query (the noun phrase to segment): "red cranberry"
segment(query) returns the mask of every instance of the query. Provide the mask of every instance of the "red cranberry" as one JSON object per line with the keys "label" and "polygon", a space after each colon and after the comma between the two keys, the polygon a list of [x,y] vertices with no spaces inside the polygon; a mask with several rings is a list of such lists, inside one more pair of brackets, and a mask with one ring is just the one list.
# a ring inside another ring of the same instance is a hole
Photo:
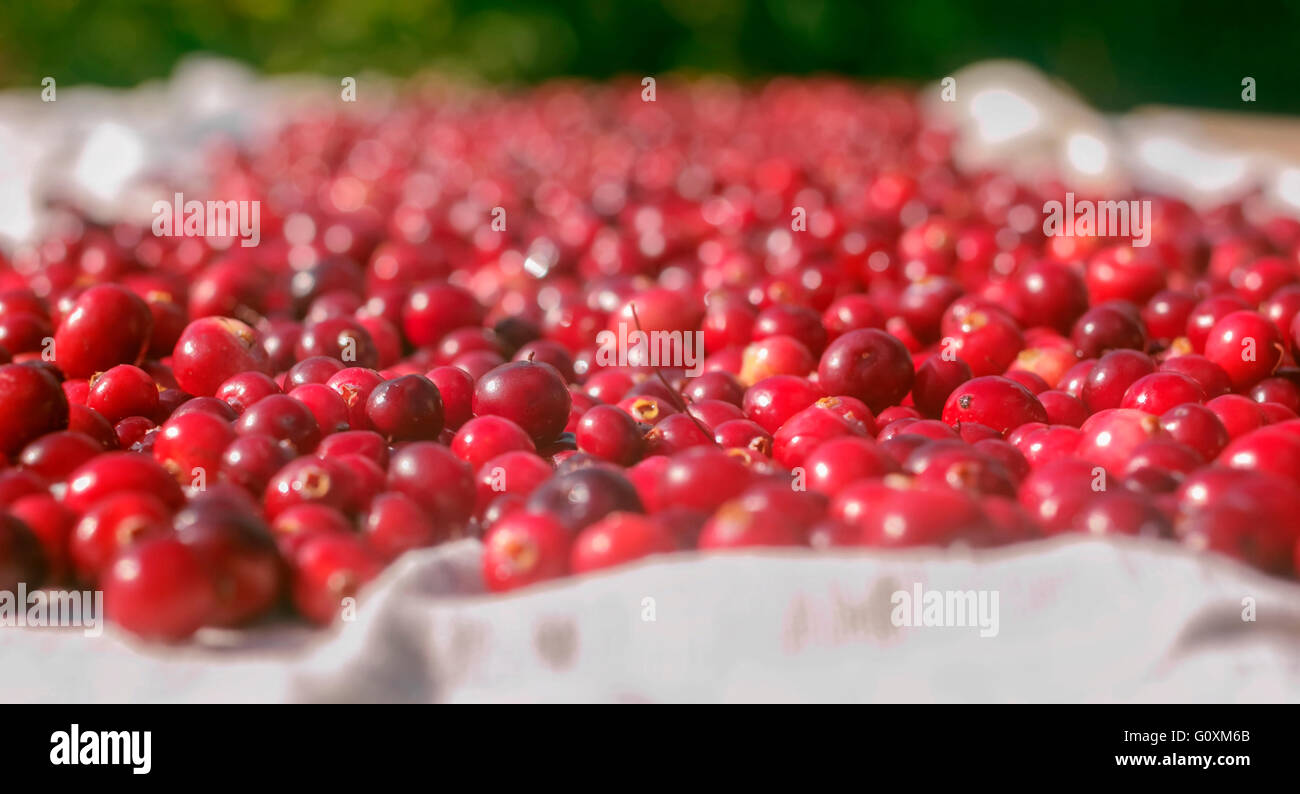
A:
{"label": "red cranberry", "polygon": [[[57,583],[65,580],[70,569],[69,546],[71,536],[78,519],[77,515],[65,507],[49,493],[42,492],[27,495],[14,500],[9,507],[9,512],[27,527],[39,543],[44,562],[48,569],[48,575],[44,581]],[[11,522],[8,529],[0,529],[0,534],[8,533],[8,541],[0,540],[0,571],[9,566],[9,574],[0,573],[0,589],[8,589],[20,581],[26,582],[29,586],[39,584],[42,580],[39,570],[42,559]],[[9,581],[15,569],[20,571],[27,577]],[[5,543],[12,544],[8,550],[3,549]]]}
{"label": "red cranberry", "polygon": [[195,553],[215,587],[216,601],[207,623],[214,626],[227,627],[242,625],[268,612],[279,598],[282,587],[281,561],[267,527],[254,513],[213,500],[209,502],[195,502],[175,518],[176,537]]}
{"label": "red cranberry", "polygon": [[1222,293],[1209,297],[1197,304],[1188,317],[1185,334],[1193,351],[1197,353],[1203,352],[1213,327],[1218,321],[1229,314],[1251,308],[1248,304],[1238,296],[1228,293]]}
{"label": "red cranberry", "polygon": [[1228,393],[1232,388],[1227,374],[1220,366],[1197,354],[1186,354],[1172,357],[1162,362],[1159,369],[1162,371],[1175,372],[1188,376],[1199,384],[1209,399]]}
{"label": "red cranberry", "polygon": [[801,466],[809,453],[830,439],[848,435],[867,436],[867,428],[860,423],[814,404],[785,422],[773,436],[773,459],[789,468]]}
{"label": "red cranberry", "polygon": [[27,443],[47,433],[63,429],[69,426],[69,404],[58,382],[44,371],[35,367],[19,364],[0,365],[0,405],[5,409],[0,415],[0,453],[11,456],[19,452]]}
{"label": "red cranberry", "polygon": [[744,448],[765,456],[771,456],[773,448],[773,437],[756,423],[746,419],[732,419],[718,424],[713,430],[715,444],[724,449]]}
{"label": "red cranberry", "polygon": [[474,381],[466,371],[456,367],[445,366],[436,368],[428,372],[427,376],[438,389],[444,404],[446,427],[457,429],[472,417],[472,402],[474,390]]}
{"label": "red cranberry", "polygon": [[851,294],[840,297],[833,301],[823,313],[822,322],[828,334],[829,339],[837,338],[848,331],[865,328],[882,328],[885,320],[869,296],[860,294]]}
{"label": "red cranberry", "polygon": [[450,448],[457,456],[467,462],[476,471],[490,459],[510,451],[522,451],[533,452],[537,449],[528,434],[514,422],[499,416],[482,416],[470,420],[458,430]]}
{"label": "red cranberry", "polygon": [[676,413],[666,417],[645,433],[643,437],[648,455],[671,455],[693,447],[706,446],[711,447],[715,446],[712,436],[700,424],[696,419],[687,414]]}
{"label": "red cranberry", "polygon": [[802,376],[811,372],[817,365],[817,360],[808,348],[795,338],[783,335],[769,337],[751,344],[744,348],[741,368],[737,379],[743,384],[751,385],[763,379],[778,375]]}
{"label": "red cranberry", "polygon": [[975,422],[989,426],[1004,434],[1027,422],[1046,422],[1047,414],[1039,400],[1020,384],[1000,376],[987,376],[973,379],[957,388],[948,398],[943,411],[943,422],[953,427],[961,422]]}
{"label": "red cranberry", "polygon": [[402,445],[393,455],[388,466],[388,489],[406,494],[420,505],[435,523],[448,528],[448,534],[460,534],[459,529],[467,524],[474,512],[476,495],[473,469],[450,450],[439,444],[431,442],[413,442]]}
{"label": "red cranberry", "polygon": [[1293,434],[1276,427],[1268,427],[1253,431],[1233,440],[1219,455],[1217,462],[1230,468],[1267,472],[1288,478],[1300,486],[1300,434]]}
{"label": "red cranberry", "polygon": [[291,391],[289,396],[305,405],[312,414],[322,432],[326,435],[348,429],[349,425],[347,405],[339,394],[323,383],[310,383],[298,386]]}
{"label": "red cranberry", "polygon": [[625,412],[613,406],[598,405],[585,413],[578,426],[576,436],[579,449],[607,461],[629,467],[640,459],[644,450],[642,436],[634,420]]}
{"label": "red cranberry", "polygon": [[421,375],[406,375],[375,386],[367,401],[366,412],[371,428],[392,441],[412,441],[436,439],[443,429],[443,407],[441,397],[437,389],[429,379]]}
{"label": "red cranberry", "polygon": [[215,588],[197,555],[176,537],[157,537],[141,541],[122,552],[105,573],[103,585],[106,616],[122,628],[145,639],[178,642],[188,638],[208,620],[217,603]]}
{"label": "red cranberry", "polygon": [[78,580],[87,583],[95,583],[109,564],[120,551],[139,539],[167,534],[171,528],[171,510],[152,494],[135,491],[120,491],[99,500],[81,516],[69,541],[69,554]]}
{"label": "red cranberry", "polygon": [[196,396],[212,396],[226,380],[237,374],[250,371],[266,373],[268,366],[267,357],[253,329],[241,322],[227,318],[209,317],[193,321],[186,328],[177,343],[173,355],[173,371],[181,389]]}
{"label": "red cranberry", "polygon": [[739,496],[721,505],[700,531],[698,545],[700,549],[720,549],[762,547],[783,547],[807,545],[812,527],[823,519],[826,511],[824,498],[817,494],[793,491],[785,485],[767,486],[756,485]]}
{"label": "red cranberry", "polygon": [[1000,375],[1010,367],[1020,350],[1024,348],[1024,338],[1014,321],[1006,313],[990,308],[970,311],[961,320],[952,334],[943,344],[951,346],[952,352],[967,363],[975,376]]}
{"label": "red cranberry", "polygon": [[1197,299],[1192,293],[1175,290],[1162,290],[1153,296],[1142,310],[1142,319],[1152,339],[1166,343],[1184,335],[1188,319],[1197,303]]}
{"label": "red cranberry", "polygon": [[1131,385],[1139,379],[1154,372],[1155,365],[1151,358],[1145,354],[1135,350],[1116,350],[1103,355],[1089,373],[1083,387],[1081,397],[1091,412],[1120,407],[1125,394]]}
{"label": "red cranberry", "polygon": [[1185,403],[1196,403],[1203,402],[1205,398],[1205,391],[1190,377],[1173,372],[1157,372],[1138,378],[1127,390],[1121,403],[1122,408],[1132,408],[1159,415]]}
{"label": "red cranberry", "polygon": [[1225,369],[1235,390],[1244,391],[1273,372],[1280,362],[1283,351],[1281,334],[1273,323],[1253,311],[1238,311],[1227,315],[1214,324],[1205,342],[1205,357]]}
{"label": "red cranberry", "polygon": [[1228,394],[1207,401],[1205,406],[1214,413],[1226,430],[1230,439],[1235,439],[1265,424],[1266,417],[1258,404],[1246,397],[1234,394]]}
{"label": "red cranberry", "polygon": [[1093,489],[1095,485],[1105,486],[1105,481],[1092,463],[1075,458],[1062,458],[1035,468],[1020,485],[1018,496],[1021,505],[1048,535],[1069,531],[1077,526],[1076,520],[1104,487]]}
{"label": "red cranberry", "polygon": [[710,447],[693,449],[672,457],[660,474],[657,497],[659,504],[709,511],[748,488],[753,476],[748,466],[729,452]]}
{"label": "red cranberry", "polygon": [[1049,390],[1036,395],[1047,414],[1049,424],[1077,427],[1081,425],[1089,415],[1087,409],[1082,401],[1064,391]]}
{"label": "red cranberry", "polygon": [[[0,514],[0,591],[13,594],[21,582],[34,589],[40,586],[46,575],[48,568],[41,542],[22,521],[9,514]],[[27,605],[19,605],[23,610]]]}
{"label": "red cranberry", "polygon": [[[1211,489],[1209,481],[1187,478],[1179,494],[1200,490],[1213,495],[1198,509],[1185,513],[1175,528],[1179,537],[1194,548],[1211,550],[1237,558],[1270,572],[1282,574],[1292,570],[1295,546],[1300,536],[1300,521],[1295,510],[1294,484],[1265,472],[1243,472],[1244,478],[1227,479],[1224,484],[1232,483],[1230,487]],[[1214,477],[1221,470],[1202,470]]]}
{"label": "red cranberry", "polygon": [[55,356],[60,369],[69,377],[85,378],[119,364],[138,364],[147,348],[152,332],[152,315],[146,303],[128,289],[114,284],[101,284],[88,289],[79,296],[71,311],[63,318],[54,337]]}
{"label": "red cranberry", "polygon": [[237,374],[222,383],[215,393],[215,398],[224,402],[238,415],[267,396],[282,394],[281,388],[269,376],[260,372],[250,371]]}
{"label": "red cranberry", "polygon": [[966,493],[945,487],[930,487],[908,483],[905,479],[891,485],[899,475],[892,475],[883,481],[867,480],[851,486],[838,495],[831,507],[831,516],[856,527],[859,544],[877,547],[945,546],[956,540],[971,538],[985,533],[987,522],[976,501]]}
{"label": "red cranberry", "polygon": [[739,407],[743,403],[745,388],[731,375],[723,371],[704,372],[698,377],[689,380],[683,394],[689,402],[697,403],[708,400],[725,402]]}
{"label": "red cranberry", "polygon": [[320,439],[320,429],[313,415],[305,405],[287,395],[279,394],[263,398],[246,409],[235,426],[239,435],[268,435],[278,440],[288,442],[300,455],[313,451]]}
{"label": "red cranberry", "polygon": [[111,422],[116,423],[128,417],[152,417],[157,410],[159,403],[159,391],[153,379],[145,371],[130,365],[118,365],[98,375],[92,379],[86,402],[87,406],[97,411]]}
{"label": "red cranberry", "polygon": [[404,332],[408,340],[417,347],[429,347],[435,345],[448,333],[456,328],[481,325],[484,318],[483,309],[472,294],[458,287],[438,282],[428,282],[417,287],[410,293],[402,310],[402,323]]}
{"label": "red cranberry", "polygon": [[846,333],[830,344],[822,357],[818,372],[821,386],[832,393],[843,394],[862,400],[875,413],[902,400],[911,389],[914,373],[906,348],[889,334],[875,329],[861,329]]}
{"label": "red cranberry", "polygon": [[228,445],[222,454],[221,473],[224,478],[242,487],[251,493],[261,496],[272,476],[295,456],[291,446],[271,436],[263,434],[253,434],[238,437]]}
{"label": "red cranberry", "polygon": [[[338,370],[327,379],[326,385],[341,397],[347,410],[348,425],[354,430],[371,430],[370,421],[366,412],[367,401],[376,387],[385,381],[382,375],[371,369],[355,367]],[[460,370],[452,370],[463,375]]]}
{"label": "red cranberry", "polygon": [[572,398],[559,373],[549,365],[524,361],[505,364],[489,372],[477,382],[473,399],[473,411],[476,416],[495,415],[510,419],[526,431],[539,445],[549,442],[562,433],[567,420]]}
{"label": "red cranberry", "polygon": [[1164,432],[1157,417],[1141,411],[1130,409],[1106,409],[1095,414],[1086,421],[1080,429],[1082,433],[1076,453],[1080,458],[1096,463],[1104,468],[1111,475],[1120,475],[1138,446],[1150,439],[1164,436]]}
{"label": "red cranberry", "polygon": [[833,496],[857,480],[880,477],[898,470],[894,461],[876,444],[868,439],[851,436],[844,436],[823,442],[804,459],[803,465],[806,475],[808,488],[828,496]]}
{"label": "red cranberry", "polygon": [[1145,349],[1147,340],[1146,331],[1140,318],[1130,305],[1118,301],[1095,306],[1083,314],[1074,325],[1072,332],[1072,340],[1081,358],[1095,358],[1109,350],[1129,348],[1140,350]]}
{"label": "red cranberry", "polygon": [[172,510],[180,507],[184,500],[183,492],[170,474],[150,456],[132,452],[115,452],[103,454],[87,462],[72,472],[68,479],[68,489],[64,497],[64,503],[73,510],[83,512],[105,497],[123,491],[134,491],[155,496]]}
{"label": "red cranberry", "polygon": [[387,492],[377,495],[371,502],[369,510],[361,521],[361,530],[370,546],[384,562],[390,562],[410,550],[431,546],[447,538],[442,527],[435,526],[419,505],[413,500],[401,493]]}
{"label": "red cranberry", "polygon": [[316,455],[323,458],[359,455],[370,460],[382,469],[386,469],[389,459],[389,448],[384,438],[373,431],[360,430],[352,430],[332,434],[324,438],[316,450]]}
{"label": "red cranberry", "polygon": [[301,360],[292,366],[281,380],[285,391],[289,391],[298,386],[308,384],[325,384],[338,373],[344,369],[343,363],[338,359],[321,356],[316,356]]}
{"label": "red cranberry", "polygon": [[552,476],[554,471],[549,463],[529,451],[516,450],[503,453],[490,459],[480,467],[476,476],[477,486],[476,514],[481,514],[500,493],[513,493],[527,497],[540,485]]}
{"label": "red cranberry", "polygon": [[940,355],[934,355],[926,359],[917,370],[912,388],[912,395],[918,409],[927,416],[936,417],[940,415],[949,396],[959,386],[972,378],[971,368],[959,358],[947,359]]}
{"label": "red cranberry", "polygon": [[373,368],[379,366],[379,353],[370,334],[361,323],[352,317],[338,316],[309,323],[305,326],[296,346],[296,355],[300,361],[319,356],[336,359],[350,366]]}
{"label": "red cranberry", "polygon": [[34,441],[22,450],[19,461],[23,467],[52,482],[62,482],[79,466],[103,452],[103,447],[98,441],[84,434],[70,431],[60,431],[45,435]]}
{"label": "red cranberry", "polygon": [[640,514],[615,512],[586,528],[575,538],[571,549],[569,570],[576,574],[622,565],[653,554],[670,552],[676,549],[675,537],[654,519]]}
{"label": "red cranberry", "polygon": [[346,599],[355,598],[360,589],[379,574],[382,566],[374,554],[360,538],[346,534],[324,533],[305,538],[294,550],[291,562],[291,578],[290,591],[294,605],[303,616],[318,624],[328,624],[347,606]]}
{"label": "red cranberry", "polygon": [[1011,475],[999,461],[983,454],[964,442],[952,440],[940,440],[931,442],[919,447],[910,454],[904,464],[904,470],[914,475],[916,483],[953,488],[975,494],[1001,495],[1010,497],[1016,495],[1016,483]]}
{"label": "red cranberry", "polygon": [[358,496],[355,482],[348,480],[344,471],[336,461],[319,459],[313,456],[302,456],[285,465],[273,476],[268,484],[263,498],[265,513],[268,519],[274,520],[279,513],[295,504],[318,503],[329,505],[347,513],[354,507]]}
{"label": "red cranberry", "polygon": [[1184,404],[1170,409],[1161,415],[1160,420],[1162,428],[1174,440],[1186,445],[1199,453],[1203,460],[1214,460],[1229,441],[1229,433],[1213,410],[1206,406],[1194,404]]}
{"label": "red cranberry", "polygon": [[501,592],[515,589],[562,576],[567,572],[570,552],[570,534],[567,528],[550,515],[519,511],[505,516],[498,520],[484,537],[483,578],[489,590]]}
{"label": "red cranberry", "polygon": [[619,471],[604,465],[593,465],[555,476],[535,490],[526,503],[529,511],[550,515],[575,532],[616,511],[633,512],[644,512],[636,489]]}

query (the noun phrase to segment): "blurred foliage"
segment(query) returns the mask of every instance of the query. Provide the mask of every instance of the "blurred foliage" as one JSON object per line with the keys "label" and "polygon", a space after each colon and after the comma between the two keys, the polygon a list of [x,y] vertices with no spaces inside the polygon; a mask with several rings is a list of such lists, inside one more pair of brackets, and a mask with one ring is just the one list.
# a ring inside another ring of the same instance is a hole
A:
{"label": "blurred foliage", "polygon": [[[376,70],[402,75],[424,68],[471,72],[492,80],[532,81],[558,75],[658,74],[668,70],[725,71],[744,77],[829,71],[874,78],[934,79],[981,58],[1023,58],[1068,81],[1099,107],[1115,109],[1151,102],[1300,113],[1299,72],[1294,65],[1300,4],[1253,4],[1241,7],[1194,2],[984,3],[935,0],[860,1],[848,0],[569,0],[375,0],[352,2],[345,0],[0,0],[0,86],[38,86],[41,77],[52,74],[62,83],[125,85],[167,75],[178,58],[195,51],[232,56],[271,72],[306,71],[344,75]],[[1258,81],[1258,102],[1248,107],[1239,101],[1243,75]]]}

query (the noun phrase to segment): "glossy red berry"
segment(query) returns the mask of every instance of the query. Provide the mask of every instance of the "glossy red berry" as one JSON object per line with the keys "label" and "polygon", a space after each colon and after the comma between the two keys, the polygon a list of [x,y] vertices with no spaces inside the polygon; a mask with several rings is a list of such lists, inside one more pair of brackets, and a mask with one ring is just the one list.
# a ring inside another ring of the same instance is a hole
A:
{"label": "glossy red berry", "polygon": [[1026,423],[1047,421],[1046,411],[1036,397],[1021,385],[1007,378],[996,376],[988,376],[974,379],[960,386],[949,396],[942,414],[943,422],[953,427],[962,422],[976,422],[992,428],[1004,434]]}
{"label": "glossy red berry", "polygon": [[124,550],[105,573],[103,583],[105,611],[109,619],[122,628],[144,639],[174,642],[188,638],[208,620],[216,604],[215,588],[197,555],[177,538],[163,536],[144,540]]}
{"label": "glossy red berry", "polygon": [[875,329],[860,329],[843,334],[828,346],[818,367],[819,382],[822,388],[834,394],[844,394],[862,400],[875,414],[900,401],[911,390],[914,374],[909,354],[899,341],[883,331]]}
{"label": "glossy red berry", "polygon": [[563,380],[554,368],[546,364],[521,361],[502,365],[490,371],[476,383],[473,400],[473,411],[476,416],[495,415],[510,419],[522,428],[539,444],[549,443],[563,431],[568,419],[572,398]]}
{"label": "glossy red berry", "polygon": [[255,331],[244,323],[228,318],[208,317],[193,321],[186,328],[177,342],[173,354],[173,370],[178,384],[184,391],[197,396],[213,396],[224,381],[240,373],[254,371],[265,374],[268,367],[267,355],[262,347]]}
{"label": "glossy red berry", "polygon": [[488,589],[497,592],[512,590],[564,575],[568,569],[571,541],[569,532],[564,525],[551,516],[533,512],[520,511],[509,514],[497,521],[484,537],[484,550],[482,568],[483,578]]}
{"label": "glossy red berry", "polygon": [[440,393],[432,381],[421,375],[406,375],[382,383],[375,387],[367,399],[366,412],[370,427],[393,442],[428,440],[436,439],[444,427],[443,406]]}
{"label": "glossy red berry", "polygon": [[85,378],[119,364],[138,364],[148,346],[152,332],[153,318],[147,304],[130,290],[114,284],[101,284],[89,288],[78,297],[70,312],[63,318],[54,336],[54,354],[57,365],[68,377]]}

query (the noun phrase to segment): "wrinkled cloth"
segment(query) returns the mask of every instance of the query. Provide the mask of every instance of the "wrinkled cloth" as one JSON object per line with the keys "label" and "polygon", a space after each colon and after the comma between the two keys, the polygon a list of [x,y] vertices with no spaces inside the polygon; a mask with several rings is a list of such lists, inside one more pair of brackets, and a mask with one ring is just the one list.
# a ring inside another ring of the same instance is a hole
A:
{"label": "wrinkled cloth", "polygon": [[[86,638],[77,630],[0,628],[0,701],[429,702],[851,702],[1300,701],[1300,585],[1256,572],[1233,561],[1164,542],[1072,536],[991,551],[817,552],[783,551],[657,557],[616,571],[567,579],[499,597],[482,593],[477,540],[408,554],[365,591],[353,619],[325,632],[283,625],[242,632],[204,631],[193,645],[175,650],[134,644],[110,626],[101,638]],[[895,626],[891,594],[919,585],[927,591],[997,591],[999,612],[997,636],[983,637],[975,627]],[[1254,621],[1243,620],[1243,599],[1253,599]]]}

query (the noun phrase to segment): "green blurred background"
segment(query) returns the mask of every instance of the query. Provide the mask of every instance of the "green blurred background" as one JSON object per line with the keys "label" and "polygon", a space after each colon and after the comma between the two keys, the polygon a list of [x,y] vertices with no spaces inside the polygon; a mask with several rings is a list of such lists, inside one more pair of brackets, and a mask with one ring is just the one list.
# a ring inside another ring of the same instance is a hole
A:
{"label": "green blurred background", "polygon": [[[845,0],[563,0],[554,3],[535,0],[228,0],[224,3],[165,0],[109,2],[82,0],[0,0],[0,86],[38,86],[42,76],[54,75],[61,85],[89,82],[123,86],[168,74],[178,57],[198,51],[230,55],[270,72],[307,71],[344,75],[379,70],[401,75],[427,67],[474,73],[491,80],[532,81],[565,74],[598,77],[720,70],[744,77],[829,71],[871,78],[934,79],[981,58],[1023,58],[1068,81],[1100,108],[1117,109],[1155,102],[1258,111],[1299,112],[1300,4],[1258,3],[1243,6],[1190,2],[1123,2],[996,4],[906,0],[880,3]],[[1241,79],[1249,74],[1258,80],[1258,100],[1253,106],[1241,103]]]}

